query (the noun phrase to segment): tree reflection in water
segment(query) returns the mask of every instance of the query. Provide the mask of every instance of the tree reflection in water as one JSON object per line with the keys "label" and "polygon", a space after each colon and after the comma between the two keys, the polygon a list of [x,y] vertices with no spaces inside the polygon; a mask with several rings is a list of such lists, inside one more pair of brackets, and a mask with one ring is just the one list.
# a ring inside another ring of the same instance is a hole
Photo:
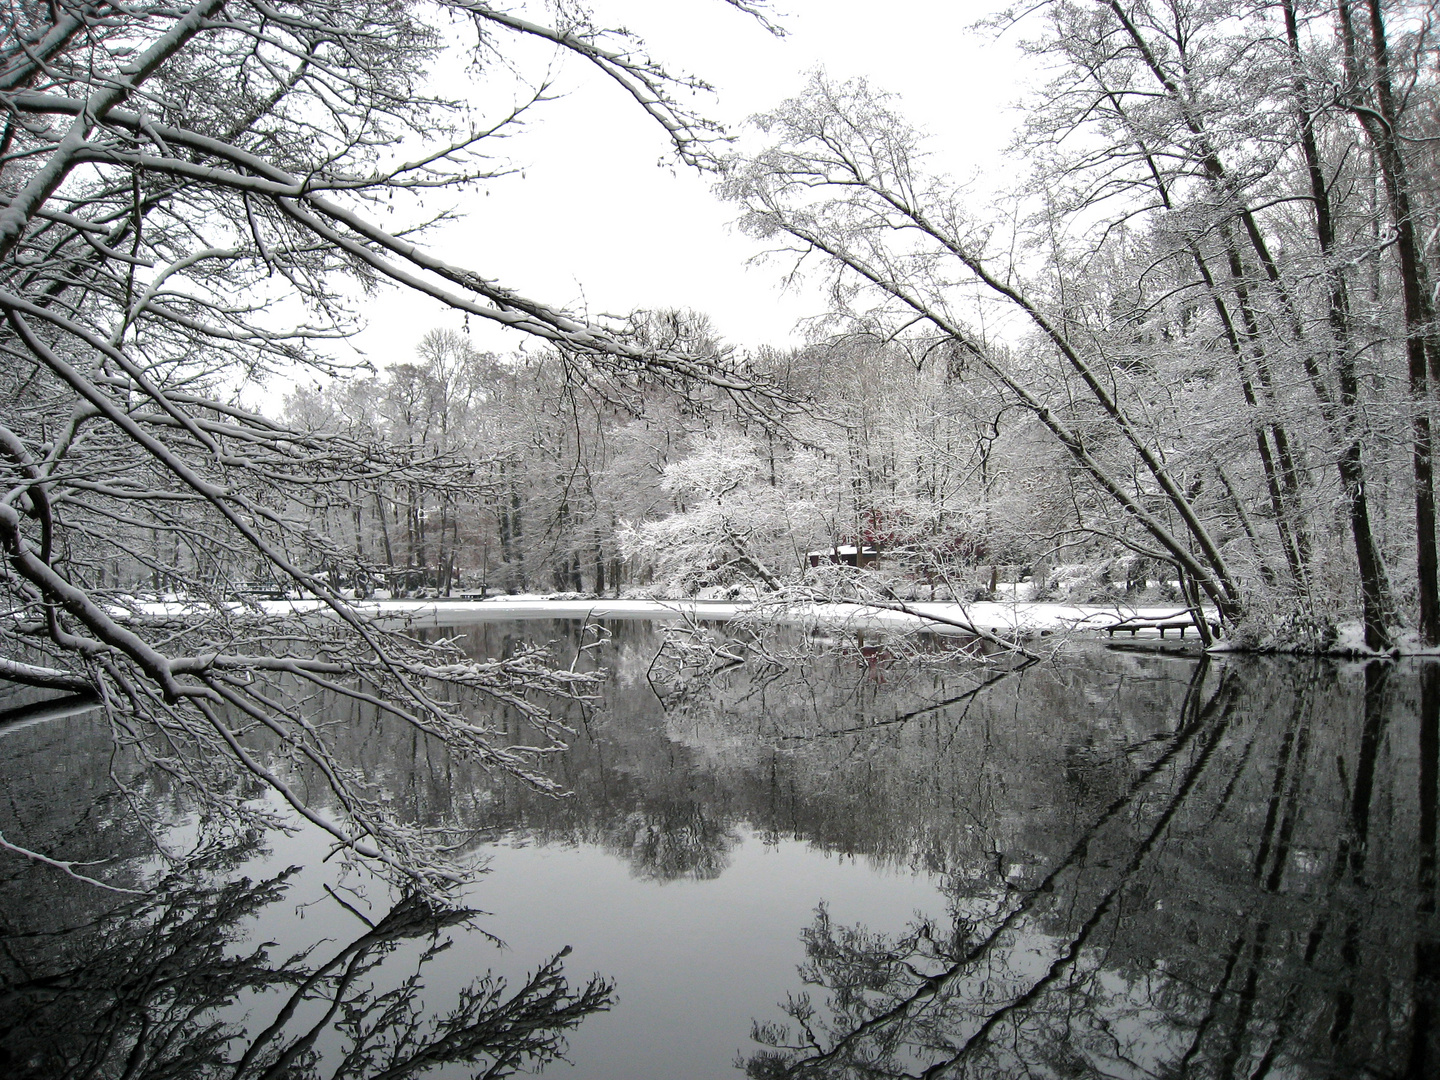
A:
{"label": "tree reflection in water", "polygon": [[1169,1077],[1440,1076],[1435,898],[1436,782],[1440,766],[1440,665],[1368,664],[1358,681],[1329,665],[1275,665],[1254,661],[1214,668],[1200,661],[1173,734],[1129,749],[1128,779],[1063,848],[1032,853],[1040,870],[1000,862],[991,873],[952,880],[947,920],[919,919],[900,934],[834,924],[823,904],[804,933],[803,991],[791,996],[781,1020],[757,1021],[753,1037],[765,1047],[743,1062],[749,1077]]}
{"label": "tree reflection in water", "polygon": [[[1254,656],[1215,659],[1094,647],[1013,673],[1004,659],[986,665],[900,662],[867,639],[766,664],[657,665],[654,628],[617,622],[601,650],[575,625],[466,627],[477,655],[500,655],[514,642],[553,637],[562,651],[612,671],[602,702],[571,716],[572,748],[547,764],[571,798],[555,799],[466,765],[418,737],[388,738],[374,716],[354,704],[316,703],[346,758],[404,818],[472,844],[498,836],[519,847],[599,848],[624,861],[643,883],[724,878],[749,844],[783,844],[942,881],[949,909],[902,925],[843,926],[843,889],[803,932],[804,969],[789,1010],[773,1011],[774,989],[737,1004],[736,1016],[756,1015],[761,1047],[741,1062],[753,1077],[1430,1077],[1439,1075],[1440,939],[1436,926],[1437,784],[1440,780],[1440,663],[1347,664]],[[287,960],[250,956],[236,927],[276,900],[290,879],[201,887],[134,908],[134,921],[94,914],[95,892],[50,869],[7,884],[0,864],[1,971],[0,1044],[63,1055],[49,1071],[119,1075],[146,1030],[139,1064],[224,1057],[227,1076],[254,1043],[249,1075],[263,1075],[293,1049],[292,1074],[403,1046],[460,1047],[470,1030],[491,1069],[506,1031],[540,1062],[585,1012],[607,1006],[607,985],[565,990],[554,965],[506,992],[484,981],[458,1002],[403,1000],[422,959],[460,929],[444,912],[401,911],[390,924],[414,934],[376,938],[361,923],[333,967],[335,943]],[[141,861],[147,840],[116,810],[103,731],[85,744],[80,723],[39,726],[9,737],[0,764],[0,827],[60,859],[85,861],[116,852]],[[575,947],[633,946],[649,976],[696,941],[670,942],[619,914]],[[305,1001],[275,1035],[241,1022],[247,1009],[261,1027],[317,972]],[[676,980],[655,990],[668,1003],[711,990],[678,963]],[[674,1024],[717,1022],[700,1008],[664,1012],[665,1037],[685,1040]],[[123,777],[168,820],[164,780]],[[118,1034],[99,1049],[81,1051],[87,1028]],[[524,726],[501,713],[486,719],[521,740]],[[197,942],[196,961],[175,961],[181,938]],[[350,1075],[385,1075],[385,1067],[356,1060]],[[664,890],[677,905],[697,890]],[[802,930],[792,914],[781,936]]]}
{"label": "tree reflection in water", "polygon": [[597,976],[573,990],[563,974],[564,949],[516,987],[488,974],[472,980],[450,1004],[423,999],[426,968],[476,913],[417,896],[404,897],[372,925],[353,909],[357,933],[344,945],[324,940],[290,957],[272,957],[273,943],[247,944],[246,924],[286,898],[294,867],[267,880],[204,884],[196,871],[167,881],[142,900],[118,906],[75,925],[48,926],[45,912],[35,910],[32,927],[5,926],[0,964],[0,1075],[13,1078],[127,1077],[136,1080],[227,1078],[408,1078],[451,1063],[469,1077],[503,1077],[553,1061],[564,1051],[564,1033],[612,1003],[612,986]]}

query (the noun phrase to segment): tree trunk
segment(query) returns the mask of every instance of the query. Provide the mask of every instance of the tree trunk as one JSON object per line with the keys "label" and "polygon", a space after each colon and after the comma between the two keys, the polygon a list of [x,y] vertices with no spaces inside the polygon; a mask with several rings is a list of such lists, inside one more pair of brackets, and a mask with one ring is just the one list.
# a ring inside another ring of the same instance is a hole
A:
{"label": "tree trunk", "polygon": [[518,586],[522,589],[527,588],[527,579],[525,567],[525,556],[523,545],[522,501],[520,493],[512,478],[510,490],[510,531],[513,548],[516,558],[516,566],[518,573]]}
{"label": "tree trunk", "polygon": [[450,569],[451,555],[446,546],[447,533],[449,526],[448,499],[442,495],[440,502],[440,526],[437,539],[435,560],[436,564],[436,588],[443,595],[448,595],[450,582]]}
{"label": "tree trunk", "polygon": [[375,504],[377,516],[381,531],[382,541],[387,569],[394,566],[394,556],[386,517],[384,497],[378,491],[375,496]]}
{"label": "tree trunk", "polygon": [[[1440,570],[1436,545],[1436,511],[1433,472],[1433,441],[1430,417],[1430,379],[1440,377],[1440,339],[1436,338],[1435,314],[1411,203],[1409,169],[1397,132],[1398,115],[1392,82],[1386,29],[1379,0],[1367,0],[1376,109],[1357,104],[1351,105],[1375,148],[1396,232],[1395,250],[1399,261],[1406,330],[1407,373],[1413,413],[1412,438],[1415,497],[1417,583],[1419,596],[1419,633],[1424,646],[1440,645]],[[1342,23],[1352,92],[1358,87],[1358,56],[1349,0],[1340,0],[1338,8]]]}
{"label": "tree trunk", "polygon": [[1233,343],[1243,394],[1248,406],[1259,415],[1263,411],[1248,369],[1253,367],[1265,396],[1263,413],[1268,414],[1255,425],[1258,447],[1286,556],[1297,591],[1302,595],[1309,595],[1310,543],[1299,498],[1300,488],[1297,468],[1285,427],[1273,418],[1276,406],[1273,382],[1259,326],[1252,306],[1243,262],[1233,240],[1231,228],[1226,224],[1221,229],[1231,281],[1242,319],[1244,342]]}
{"label": "tree trunk", "polygon": [[1366,643],[1373,650],[1391,647],[1390,630],[1399,620],[1381,550],[1373,535],[1363,453],[1364,421],[1361,415],[1352,318],[1345,278],[1336,263],[1334,214],[1322,166],[1313,120],[1311,96],[1304,80],[1294,0],[1282,0],[1293,69],[1295,102],[1314,209],[1317,244],[1324,262],[1327,291],[1327,313],[1340,388],[1340,423],[1343,428],[1344,442],[1337,464],[1346,498],[1346,506],[1361,582],[1363,623]]}

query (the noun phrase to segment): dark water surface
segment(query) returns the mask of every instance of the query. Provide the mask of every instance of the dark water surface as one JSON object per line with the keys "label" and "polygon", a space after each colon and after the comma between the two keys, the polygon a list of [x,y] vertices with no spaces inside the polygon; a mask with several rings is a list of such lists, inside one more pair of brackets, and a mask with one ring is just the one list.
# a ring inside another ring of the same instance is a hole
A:
{"label": "dark water surface", "polygon": [[[1056,662],[1007,673],[1007,664],[902,663],[882,648],[839,640],[785,665],[734,667],[707,679],[655,660],[661,636],[646,623],[616,623],[591,658],[614,672],[600,704],[573,717],[572,749],[547,768],[573,795],[558,800],[457,762],[358,708],[331,711],[335,739],[406,820],[448,832],[490,870],[456,900],[479,916],[405,897],[324,857],[328,847],[310,832],[259,834],[169,876],[115,784],[146,805],[172,848],[211,835],[164,780],[115,754],[96,711],[0,730],[0,830],[9,841],[73,861],[119,855],[93,871],[117,882],[164,881],[147,899],[117,896],[0,852],[0,1077],[396,1077],[433,1064],[435,1076],[509,1075],[565,1051],[544,1073],[573,1080],[756,1077],[1431,1077],[1440,1075],[1440,931],[1435,914],[1440,665],[1234,658],[1076,646]],[[463,627],[476,654],[493,656],[518,641],[553,638],[567,659],[583,641],[576,624],[514,623]]]}

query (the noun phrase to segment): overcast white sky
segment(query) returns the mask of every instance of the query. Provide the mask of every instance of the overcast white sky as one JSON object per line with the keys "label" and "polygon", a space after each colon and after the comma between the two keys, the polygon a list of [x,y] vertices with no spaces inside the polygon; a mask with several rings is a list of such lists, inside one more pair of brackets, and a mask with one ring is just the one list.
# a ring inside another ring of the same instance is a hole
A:
{"label": "overcast white sky", "polygon": [[[525,174],[490,182],[488,193],[462,202],[465,219],[432,233],[428,245],[440,255],[534,298],[580,312],[622,314],[639,307],[686,307],[709,313],[724,339],[741,346],[798,342],[794,324],[820,307],[816,295],[782,293],[779,266],[745,266],[760,248],[732,226],[734,208],[712,198],[709,179],[672,162],[664,135],[622,92],[574,56],[559,67],[558,87],[566,97],[545,106],[525,133],[505,146]],[[900,95],[905,113],[932,134],[945,169],[958,177],[993,170],[1017,120],[1010,107],[1020,93],[1023,65],[1013,42],[968,30],[999,0],[875,3],[871,0],[779,0],[786,37],[775,39],[749,18],[717,0],[595,0],[597,22],[636,31],[666,68],[698,74],[718,91],[701,110],[730,127],[800,91],[809,72],[821,65],[836,79],[859,75]],[[420,336],[434,326],[460,326],[459,316],[423,298],[390,289],[365,303],[369,326],[355,343],[377,367],[410,360]],[[470,319],[472,338],[480,348],[507,351],[524,346],[523,336]],[[528,47],[519,60],[541,73],[554,58],[553,49]]]}

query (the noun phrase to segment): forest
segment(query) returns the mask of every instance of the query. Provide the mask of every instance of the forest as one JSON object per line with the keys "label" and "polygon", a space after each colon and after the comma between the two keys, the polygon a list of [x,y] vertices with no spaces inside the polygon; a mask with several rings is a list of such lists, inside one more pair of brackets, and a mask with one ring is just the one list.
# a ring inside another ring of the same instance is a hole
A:
{"label": "forest", "polygon": [[329,518],[355,551],[354,569],[384,565],[410,588],[733,595],[803,579],[809,552],[859,547],[876,551],[886,586],[902,595],[970,600],[1024,577],[1030,594],[1102,601],[1145,596],[1214,607],[1246,646],[1331,648],[1343,621],[1361,621],[1369,648],[1439,644],[1431,429],[1440,344],[1435,327],[1436,113],[1430,7],[1399,4],[1116,3],[1054,4],[992,21],[990,32],[1020,34],[1048,81],[1025,105],[1007,221],[967,205],[962,184],[927,172],[927,146],[964,136],[963,112],[952,131],[922,136],[880,89],[815,74],[803,95],[760,117],[741,150],[717,156],[718,190],[791,273],[825,280],[831,307],[813,319],[808,347],[737,352],[718,340],[702,311],[637,312],[623,332],[640,346],[705,358],[767,387],[762,409],[711,384],[591,381],[559,351],[477,356],[458,332],[433,331],[413,359],[369,380],[295,395],[287,421],[392,441],[416,455],[476,464],[474,496],[409,482],[345,501]]}

